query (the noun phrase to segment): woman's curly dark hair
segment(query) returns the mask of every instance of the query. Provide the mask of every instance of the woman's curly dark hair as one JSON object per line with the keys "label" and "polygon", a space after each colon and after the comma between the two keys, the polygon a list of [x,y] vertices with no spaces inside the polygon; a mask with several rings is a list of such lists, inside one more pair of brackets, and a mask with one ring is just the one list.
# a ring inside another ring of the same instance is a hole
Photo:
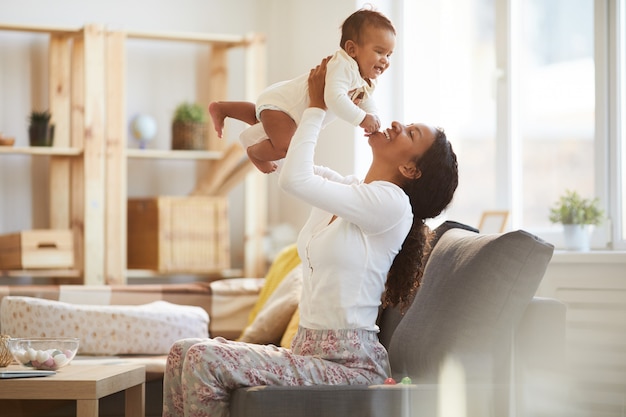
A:
{"label": "woman's curly dark hair", "polygon": [[399,305],[402,310],[408,306],[413,298],[420,284],[423,275],[426,257],[430,250],[430,230],[425,223],[426,219],[433,218],[439,215],[451,202],[455,191],[458,185],[458,166],[456,154],[442,129],[437,129],[434,142],[428,150],[420,157],[414,161],[421,174],[418,179],[407,181],[402,188],[409,197],[413,213],[413,224],[399,252],[393,262],[387,277],[385,293],[383,297],[383,307]]}

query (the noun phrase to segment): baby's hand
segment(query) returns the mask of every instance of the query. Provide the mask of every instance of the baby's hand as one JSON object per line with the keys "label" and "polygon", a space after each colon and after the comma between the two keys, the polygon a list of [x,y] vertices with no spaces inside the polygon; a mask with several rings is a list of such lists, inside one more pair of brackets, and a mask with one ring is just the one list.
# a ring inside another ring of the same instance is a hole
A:
{"label": "baby's hand", "polygon": [[380,127],[380,121],[377,115],[373,114],[366,114],[365,118],[363,120],[359,126],[364,129],[366,133],[370,134],[379,131]]}

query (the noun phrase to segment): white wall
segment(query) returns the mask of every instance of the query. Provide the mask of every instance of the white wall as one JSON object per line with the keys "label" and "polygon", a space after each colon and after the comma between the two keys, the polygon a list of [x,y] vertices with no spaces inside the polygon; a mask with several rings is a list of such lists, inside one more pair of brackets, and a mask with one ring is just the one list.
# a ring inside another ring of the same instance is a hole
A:
{"label": "white wall", "polygon": [[[268,65],[269,83],[293,77],[307,71],[320,62],[323,57],[333,53],[338,47],[340,36],[339,28],[344,18],[354,11],[354,1],[324,1],[318,2],[275,0],[267,0],[268,9],[272,10],[265,31],[268,37]],[[352,171],[354,163],[353,141],[354,129],[345,123],[336,122],[329,126],[323,133],[318,150],[317,162],[331,166],[341,171]],[[269,219],[270,225],[286,222],[297,227],[303,223],[309,211],[307,206],[280,191],[276,185],[276,176],[270,176],[270,211]]]}
{"label": "white wall", "polygon": [[[294,77],[308,70],[338,47],[341,23],[350,13],[367,2],[352,0],[209,0],[111,0],[106,2],[90,0],[57,0],[53,2],[40,0],[0,0],[0,22],[11,24],[80,27],[88,23],[98,23],[113,29],[157,31],[178,31],[235,34],[254,32],[266,33],[267,39],[268,83]],[[159,132],[156,139],[148,146],[167,149],[169,145],[169,122],[173,109],[181,100],[192,99],[198,79],[194,71],[195,50],[163,44],[158,47],[138,41],[128,43],[127,116],[129,120],[140,111],[156,117]],[[42,35],[0,32],[0,132],[16,137],[16,146],[27,146],[26,116],[32,108],[45,108],[47,101],[47,72],[46,37]],[[0,233],[47,226],[46,158],[16,155],[3,155],[0,159]],[[193,165],[186,162],[130,160],[129,165],[129,195],[187,194],[195,181]],[[339,121],[328,127],[321,138],[316,161],[347,174],[367,164],[368,152],[354,144],[362,137],[351,126]],[[287,223],[297,230],[308,216],[309,208],[278,190],[275,176],[269,176],[270,192],[269,225]],[[233,264],[238,267],[242,261],[243,187],[237,187],[231,194],[233,237]],[[231,54],[230,99],[242,99],[241,69],[242,55],[235,52]],[[383,112],[383,123],[390,123],[389,115],[394,104],[390,90],[394,76],[386,73],[379,89]],[[228,140],[235,140],[243,124],[228,123]],[[393,18],[389,0],[371,3]],[[138,145],[129,137],[129,147]]]}

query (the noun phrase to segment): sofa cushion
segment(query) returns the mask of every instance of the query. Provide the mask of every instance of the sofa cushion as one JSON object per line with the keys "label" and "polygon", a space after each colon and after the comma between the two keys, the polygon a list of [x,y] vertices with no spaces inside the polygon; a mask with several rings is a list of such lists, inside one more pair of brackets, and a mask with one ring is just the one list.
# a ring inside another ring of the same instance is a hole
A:
{"label": "sofa cushion", "polygon": [[167,354],[172,344],[177,340],[189,337],[208,337],[209,316],[201,307],[177,305],[163,301],[157,301],[139,306],[117,305],[113,306],[73,304],[30,297],[8,296],[2,299],[0,316],[2,332],[9,334],[13,337],[76,337],[80,338],[79,354],[113,355],[122,354]]}
{"label": "sofa cushion", "polygon": [[438,226],[433,230],[433,236],[431,240],[431,247],[434,248],[438,242],[441,237],[448,231],[452,229],[462,229],[470,231],[475,233],[479,233],[478,229],[472,226],[466,224],[451,220],[447,220]]}
{"label": "sofa cushion", "polygon": [[227,278],[210,282],[211,296],[211,303],[209,330],[210,337],[214,337],[221,336],[228,339],[235,339],[240,336],[243,330],[248,324],[248,319],[251,309],[257,301],[257,298],[265,282],[264,278]]}
{"label": "sofa cushion", "polygon": [[302,269],[301,264],[292,269],[271,294],[257,314],[254,320],[250,325],[246,327],[239,340],[243,342],[261,344],[273,344],[278,345],[298,305],[302,288]]}
{"label": "sofa cushion", "polygon": [[[381,343],[388,349],[394,331],[403,316],[400,306],[390,306],[381,310],[377,322],[380,328],[379,339]],[[475,233],[479,233],[479,230],[471,226],[456,221],[448,220],[442,223],[433,230],[430,242],[431,248],[435,248],[440,238],[448,231],[452,229],[464,229]],[[428,254],[426,259],[428,259]]]}
{"label": "sofa cushion", "polygon": [[389,354],[393,375],[397,380],[407,375],[417,382],[437,382],[440,367],[449,362],[460,363],[461,371],[470,379],[491,378],[494,366],[494,352],[498,349],[505,349],[510,341],[510,336],[537,289],[553,253],[553,246],[522,230],[501,234],[483,235],[460,229],[451,229],[441,236],[431,255],[424,274],[423,283],[412,304],[396,328],[390,341]]}
{"label": "sofa cushion", "polygon": [[284,332],[280,342],[280,346],[291,350],[291,346],[299,327],[299,306],[294,312]]}
{"label": "sofa cushion", "polygon": [[252,324],[257,315],[271,295],[281,282],[295,267],[301,263],[297,250],[296,243],[286,247],[277,255],[265,277],[265,280],[257,299],[249,314],[248,325]]}
{"label": "sofa cushion", "polygon": [[219,336],[229,339],[234,339],[240,336],[243,330],[247,326],[251,309],[257,302],[259,294],[265,283],[265,278],[226,278],[209,282],[173,283],[159,284],[79,285],[0,285],[0,300],[7,296],[25,296],[58,301],[75,304],[100,305],[140,305],[158,301],[164,301],[174,304],[202,307],[210,316],[209,333],[211,337]]}

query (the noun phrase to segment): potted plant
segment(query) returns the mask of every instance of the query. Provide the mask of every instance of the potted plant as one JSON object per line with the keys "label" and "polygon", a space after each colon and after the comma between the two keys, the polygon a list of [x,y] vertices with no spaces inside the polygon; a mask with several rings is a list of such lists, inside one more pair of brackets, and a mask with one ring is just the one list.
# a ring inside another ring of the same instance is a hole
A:
{"label": "potted plant", "polygon": [[589,239],[594,227],[602,223],[604,216],[604,211],[599,207],[600,202],[598,198],[590,199],[581,197],[576,191],[566,190],[564,194],[559,199],[550,210],[549,220],[553,223],[561,223],[563,226],[566,249],[572,250],[589,251]]}
{"label": "potted plant", "polygon": [[29,117],[29,140],[30,146],[52,146],[54,137],[54,124],[50,124],[51,115],[48,110],[42,111],[37,111],[33,110]]}
{"label": "potted plant", "polygon": [[205,107],[197,103],[183,102],[175,109],[172,126],[172,149],[199,150],[206,150],[208,147],[208,132],[207,113]]}

